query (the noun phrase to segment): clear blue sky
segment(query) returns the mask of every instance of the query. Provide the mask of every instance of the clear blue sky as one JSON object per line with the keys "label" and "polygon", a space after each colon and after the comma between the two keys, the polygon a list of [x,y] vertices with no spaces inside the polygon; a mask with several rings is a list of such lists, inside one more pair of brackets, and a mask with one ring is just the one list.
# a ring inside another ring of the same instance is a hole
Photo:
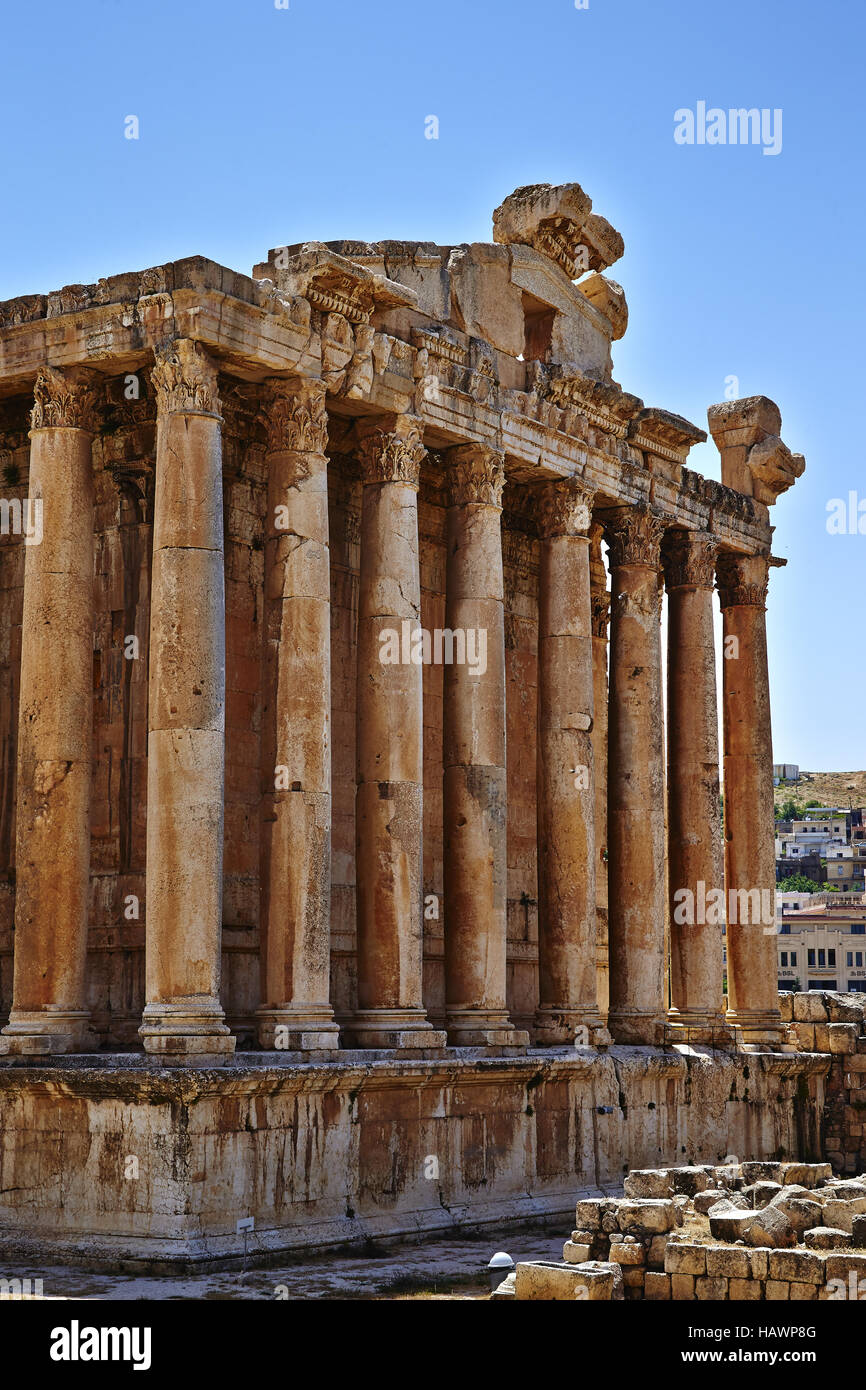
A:
{"label": "clear blue sky", "polygon": [[[490,239],[490,212],[517,184],[577,180],[626,239],[626,256],[611,272],[626,288],[632,325],[615,350],[615,377],[630,391],[705,425],[707,404],[724,398],[726,377],[737,376],[741,395],[764,393],[780,403],[785,441],[807,456],[807,473],[774,509],[776,552],[791,562],[772,576],[769,616],[775,757],[817,770],[866,768],[861,709],[866,657],[858,614],[866,536],[827,534],[826,502],[866,486],[858,412],[864,380],[863,6],[850,0],[593,0],[581,11],[569,0],[292,0],[285,11],[269,0],[51,0],[11,6],[3,14],[4,81],[0,90],[0,299],[200,253],[246,272],[272,246],[305,239],[400,237],[450,242]],[[673,140],[674,112],[703,100],[710,106],[783,109],[783,148],[775,158],[752,146],[678,146]],[[692,454],[694,467],[718,478],[718,456],[710,444]],[[124,139],[126,116],[139,117],[140,140]],[[439,117],[440,139],[424,139],[426,116]]]}

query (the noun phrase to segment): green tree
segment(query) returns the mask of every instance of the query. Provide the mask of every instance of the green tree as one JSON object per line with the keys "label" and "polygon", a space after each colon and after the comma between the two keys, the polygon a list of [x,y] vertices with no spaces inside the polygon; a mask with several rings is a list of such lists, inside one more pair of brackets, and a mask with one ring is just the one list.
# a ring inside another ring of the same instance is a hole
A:
{"label": "green tree", "polygon": [[825,891],[827,885],[819,885],[804,875],[796,874],[783,879],[777,883],[777,892],[798,892],[809,893]]}

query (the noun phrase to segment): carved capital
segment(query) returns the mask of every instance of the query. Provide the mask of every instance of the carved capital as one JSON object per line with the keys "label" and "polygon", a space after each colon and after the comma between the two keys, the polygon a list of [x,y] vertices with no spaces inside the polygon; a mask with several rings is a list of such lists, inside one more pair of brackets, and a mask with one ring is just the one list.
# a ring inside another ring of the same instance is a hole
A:
{"label": "carved capital", "polygon": [[358,446],[358,456],[361,480],[365,484],[396,482],[403,483],[417,489],[419,485],[421,464],[426,453],[423,443],[421,420],[411,416],[398,417],[395,428],[391,430],[375,428],[360,435]]}
{"label": "carved capital", "polygon": [[639,565],[658,571],[660,567],[660,545],[669,522],[644,506],[616,508],[604,516],[605,536],[610,547],[609,562],[612,568],[621,565]]}
{"label": "carved capital", "polygon": [[220,413],[217,370],[212,360],[200,344],[188,339],[178,339],[155,351],[155,363],[151,373],[151,382],[155,392],[159,414],[178,413],[206,414],[219,417]]}
{"label": "carved capital", "polygon": [[716,557],[718,553],[718,543],[712,536],[703,533],[674,530],[668,533],[663,546],[663,554],[665,581],[668,590],[687,587],[710,589],[714,587]]}
{"label": "carved capital", "polygon": [[305,378],[269,378],[266,382],[258,417],[266,432],[266,448],[268,453],[287,452],[325,453],[328,439],[328,420],[325,401],[326,391],[324,382]]}
{"label": "carved capital", "polygon": [[717,584],[722,609],[739,606],[747,606],[765,609],[768,591],[770,561],[768,557],[739,555],[729,552],[724,552],[719,555],[716,566]]}
{"label": "carved capital", "polygon": [[494,507],[501,510],[503,489],[505,484],[504,455],[499,451],[484,445],[468,444],[447,451],[449,494],[450,505],[455,506],[478,504]]}
{"label": "carved capital", "polygon": [[58,369],[46,365],[39,371],[34,390],[34,403],[31,413],[31,429],[36,430],[50,428],[76,428],[95,434],[99,428],[100,410],[100,376],[84,368]]}
{"label": "carved capital", "polygon": [[564,536],[588,538],[591,525],[595,493],[583,483],[575,478],[543,484],[538,491],[537,519],[539,534],[542,539]]}

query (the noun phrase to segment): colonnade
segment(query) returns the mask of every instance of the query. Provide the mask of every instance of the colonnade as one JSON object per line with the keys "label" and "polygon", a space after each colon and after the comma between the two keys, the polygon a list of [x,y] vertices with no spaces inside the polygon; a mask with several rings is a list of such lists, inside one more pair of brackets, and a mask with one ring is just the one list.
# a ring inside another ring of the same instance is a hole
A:
{"label": "colonnade", "polygon": [[[537,1044],[658,1043],[671,1035],[771,1044],[780,1038],[774,942],[760,922],[728,922],[728,1015],[723,1010],[721,929],[699,918],[709,889],[746,894],[773,889],[772,783],[765,617],[768,557],[719,552],[716,540],[646,506],[608,507],[579,479],[536,484],[539,537],[537,806],[539,929]],[[358,1009],[342,1041],[363,1048],[432,1049],[446,1044],[522,1050],[530,1040],[508,1018],[506,1003],[506,678],[501,516],[505,458],[493,446],[465,443],[441,454],[448,481],[446,628],[486,635],[484,671],[455,660],[445,666],[443,742],[446,1034],[431,1028],[422,1001],[422,667],[418,661],[383,663],[382,632],[421,623],[417,496],[424,446],[418,418],[366,417],[355,426],[362,495],[357,662],[357,915]],[[225,610],[220,402],[216,366],[198,344],[180,339],[156,356],[157,439],[149,687],[145,1049],[159,1058],[219,1062],[235,1048],[219,1003],[224,792]],[[88,915],[93,610],[92,441],[99,426],[95,377],[88,371],[45,369],[38,378],[32,418],[30,488],[44,502],[44,541],[26,555],[19,734],[14,1003],[1,1046],[22,1053],[82,1051],[90,1046],[84,972]],[[312,1052],[337,1047],[338,1031],[328,996],[331,867],[330,602],[325,389],[317,380],[274,378],[261,391],[269,490],[265,541],[261,860],[262,1046]],[[724,867],[722,871],[712,594],[717,580],[724,617]],[[607,887],[611,1006],[606,1030],[596,986],[596,923]],[[667,732],[662,718],[661,585],[669,595]],[[610,596],[597,542],[609,542]],[[668,1004],[665,921],[671,922]]]}

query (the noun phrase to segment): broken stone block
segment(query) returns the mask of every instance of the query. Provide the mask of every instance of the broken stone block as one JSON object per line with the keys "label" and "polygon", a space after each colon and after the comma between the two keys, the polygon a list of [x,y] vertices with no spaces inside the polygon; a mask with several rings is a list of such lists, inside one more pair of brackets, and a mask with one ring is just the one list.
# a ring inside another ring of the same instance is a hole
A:
{"label": "broken stone block", "polygon": [[610,1211],[615,1205],[614,1199],[588,1199],[577,1202],[576,1209],[575,1225],[578,1230],[598,1231],[602,1229],[602,1220],[603,1214]]}
{"label": "broken stone block", "polygon": [[630,1198],[641,1199],[666,1199],[672,1194],[672,1173],[665,1169],[651,1170],[632,1170],[626,1177],[623,1185],[626,1196]]}
{"label": "broken stone block", "polygon": [[[818,1250],[844,1249],[852,1246],[852,1236],[848,1233],[839,1229],[823,1226],[818,1226],[807,1230],[804,1235],[804,1243],[809,1249]],[[866,1231],[864,1231],[864,1243],[866,1243]]]}
{"label": "broken stone block", "polygon": [[759,1181],[766,1181],[780,1184],[781,1172],[781,1164],[763,1161],[749,1161],[740,1164],[740,1173],[746,1185],[752,1185]]}
{"label": "broken stone block", "polygon": [[866,1199],[857,1198],[849,1201],[841,1200],[833,1200],[825,1202],[822,1207],[822,1219],[820,1224],[845,1231],[853,1235],[853,1222],[857,1217],[866,1213]]}
{"label": "broken stone block", "polygon": [[710,1233],[718,1239],[732,1242],[741,1239],[754,1246],[767,1246],[773,1248],[788,1247],[796,1244],[796,1233],[786,1215],[775,1207],[771,1205],[759,1211],[731,1211],[720,1214],[710,1213]]}
{"label": "broken stone block", "polygon": [[619,1203],[618,1214],[619,1229],[625,1233],[649,1234],[659,1234],[671,1230],[676,1223],[676,1208],[673,1201],[648,1199],[640,1201],[624,1200]]}
{"label": "broken stone block", "polygon": [[592,1250],[590,1243],[582,1244],[575,1243],[572,1241],[565,1241],[563,1249],[563,1261],[570,1264],[578,1264],[590,1261]]}
{"label": "broken stone block", "polygon": [[762,1180],[743,1189],[743,1196],[752,1208],[759,1209],[769,1204],[776,1195],[784,1190],[779,1183]]}
{"label": "broken stone block", "polygon": [[748,1201],[739,1193],[725,1194],[720,1200],[708,1208],[707,1213],[710,1216],[736,1210],[744,1211],[751,1210]]}
{"label": "broken stone block", "polygon": [[629,1243],[612,1241],[610,1247],[610,1260],[625,1267],[643,1267],[646,1262],[646,1253],[642,1245],[635,1242]]}
{"label": "broken stone block", "polygon": [[819,1203],[797,1196],[787,1197],[783,1188],[781,1195],[773,1199],[772,1206],[786,1216],[796,1232],[799,1240],[807,1229],[823,1224],[823,1209]]}
{"label": "broken stone block", "polygon": [[852,1225],[852,1239],[851,1243],[856,1247],[862,1247],[866,1248],[866,1214],[862,1214],[853,1216]]}
{"label": "broken stone block", "polygon": [[701,1214],[706,1214],[713,1207],[717,1204],[722,1203],[729,1199],[729,1194],[710,1187],[705,1191],[698,1193],[693,1200],[694,1210]]}
{"label": "broken stone block", "polygon": [[691,1166],[686,1166],[670,1170],[670,1180],[674,1193],[692,1197],[707,1190],[711,1187],[711,1177],[705,1167]]}
{"label": "broken stone block", "polygon": [[781,1164],[782,1173],[781,1181],[785,1186],[798,1185],[810,1190],[814,1189],[824,1182],[832,1179],[832,1168],[829,1163],[813,1164],[803,1164],[790,1162]]}

